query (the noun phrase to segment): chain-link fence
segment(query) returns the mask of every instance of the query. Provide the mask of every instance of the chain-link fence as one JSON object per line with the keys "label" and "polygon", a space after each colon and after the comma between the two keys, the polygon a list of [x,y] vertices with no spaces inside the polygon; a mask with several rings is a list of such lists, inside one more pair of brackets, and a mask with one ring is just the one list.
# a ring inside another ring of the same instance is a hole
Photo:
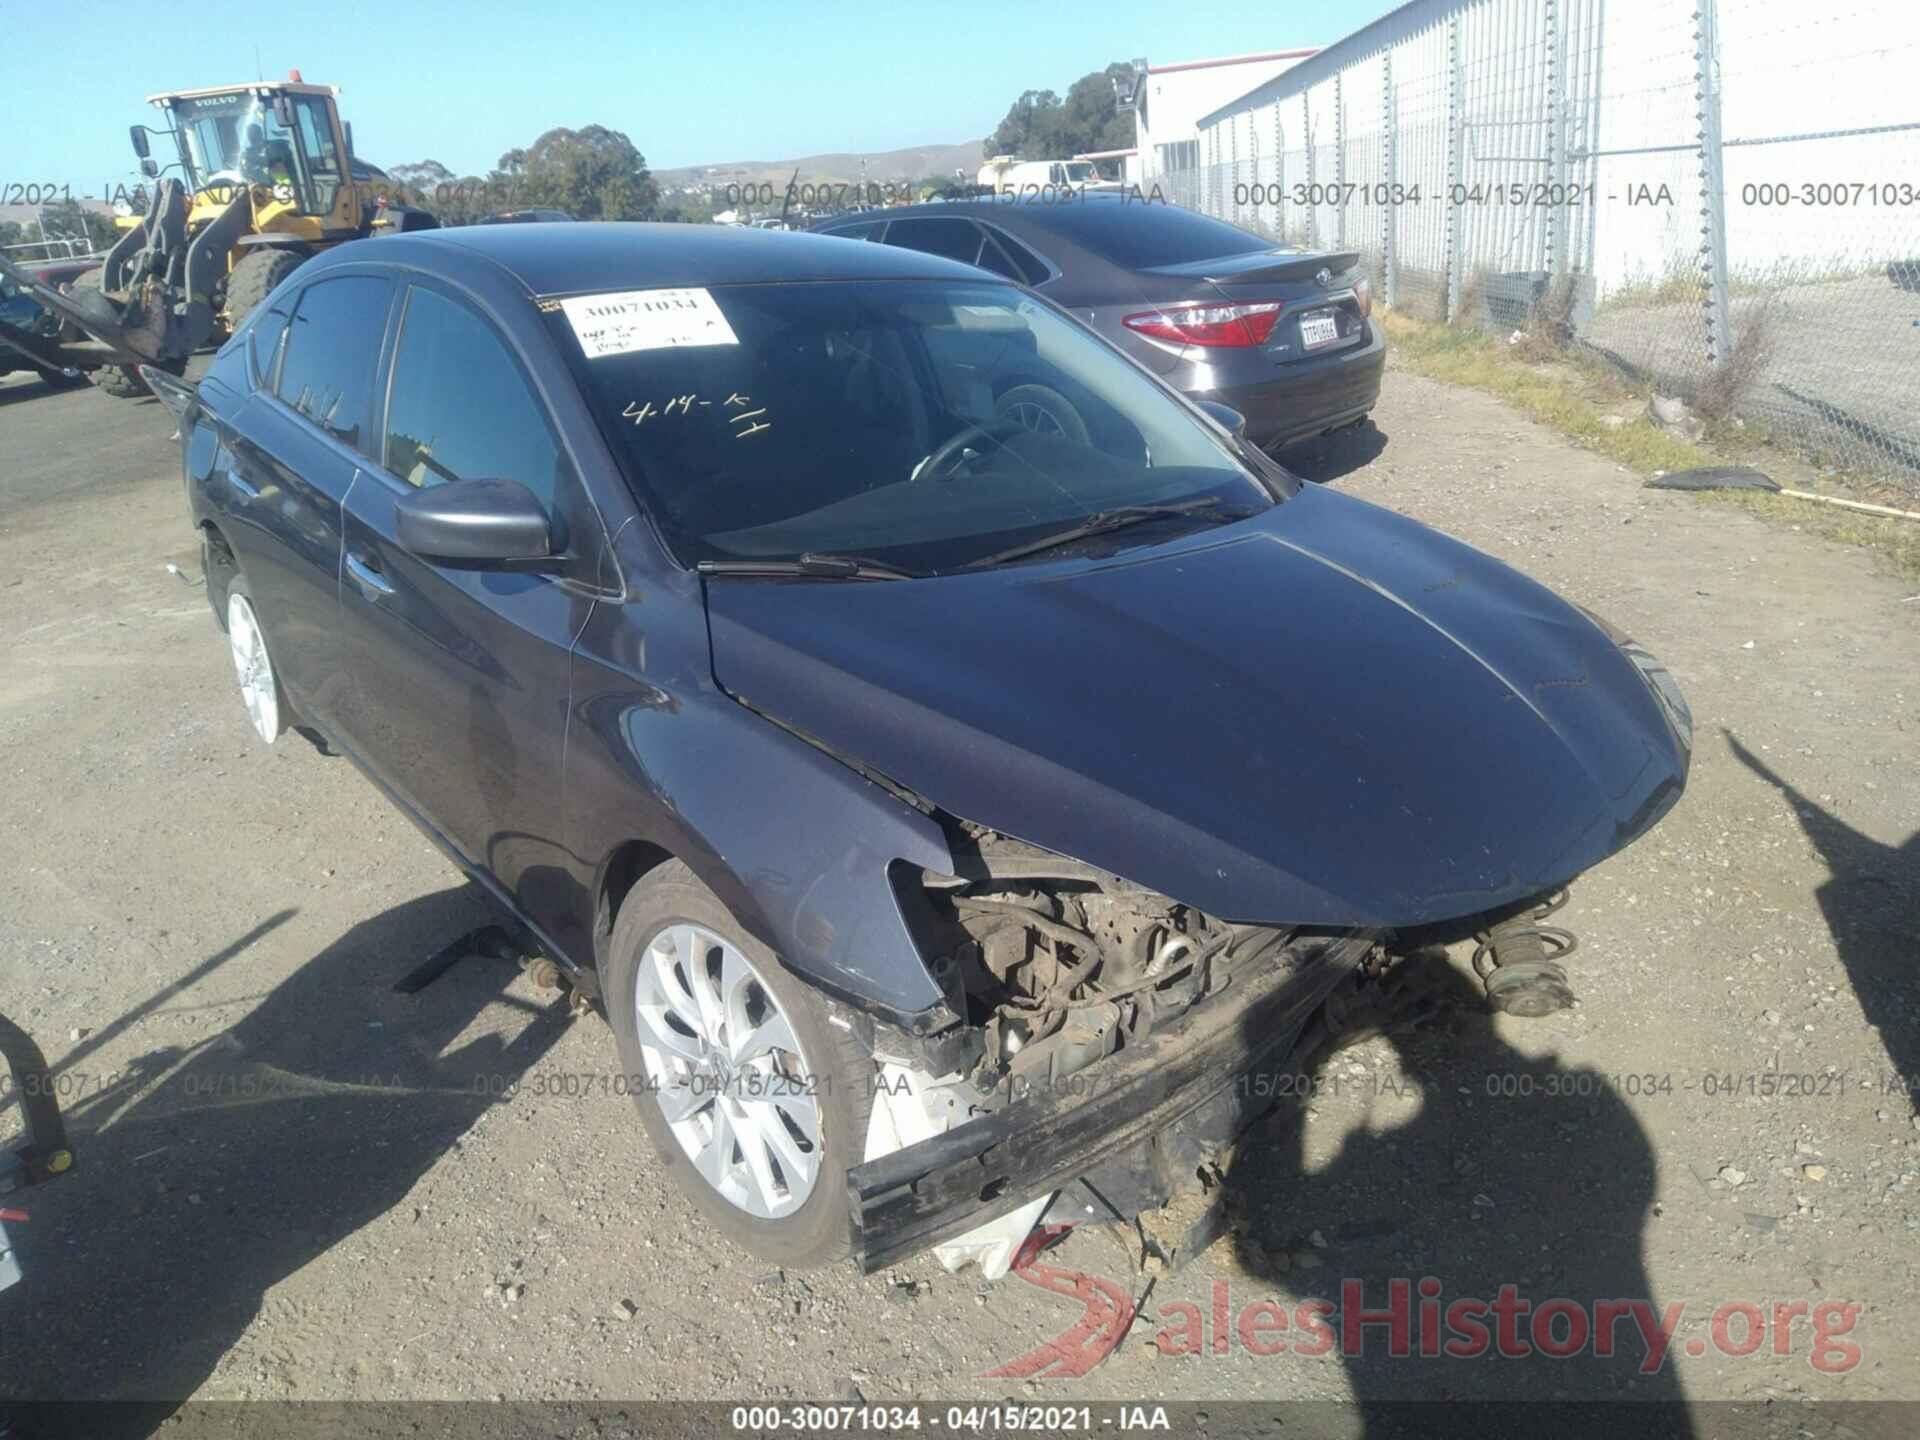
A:
{"label": "chain-link fence", "polygon": [[1432,318],[1511,330],[1558,327],[1709,415],[1737,416],[1845,471],[1894,479],[1920,493],[1920,3],[1873,0],[1836,11],[1789,0],[1415,0],[1201,121],[1198,168],[1143,177],[1170,199],[1298,244],[1359,252],[1386,303]]}

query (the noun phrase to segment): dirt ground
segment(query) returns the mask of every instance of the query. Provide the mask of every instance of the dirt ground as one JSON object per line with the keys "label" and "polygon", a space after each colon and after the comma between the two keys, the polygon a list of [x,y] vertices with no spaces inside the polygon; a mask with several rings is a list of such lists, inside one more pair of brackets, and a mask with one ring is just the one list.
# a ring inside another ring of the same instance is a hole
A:
{"label": "dirt ground", "polygon": [[[1652,834],[1577,885],[1561,920],[1579,934],[1576,1009],[1539,1022],[1485,1016],[1458,954],[1425,977],[1452,1004],[1436,1024],[1340,1053],[1232,1165],[1235,1232],[1180,1273],[1158,1277],[1120,1351],[1083,1377],[989,1376],[1079,1321],[1081,1304],[1016,1276],[991,1287],[923,1258],[887,1275],[781,1274],[716,1240],[665,1182],[624,1097],[577,1090],[611,1067],[612,1039],[597,1016],[576,1020],[510,965],[472,959],[410,998],[391,983],[487,912],[459,875],[349,767],[289,736],[268,750],[251,735],[203,595],[162,568],[192,558],[168,416],[157,406],[0,381],[0,767],[0,1004],[40,1039],[60,1072],[80,1160],[72,1176],[26,1196],[32,1222],[14,1230],[27,1279],[0,1297],[0,1397],[727,1398],[1461,1398],[1920,1399],[1920,1133],[1904,1077],[1920,1073],[1920,605],[1853,551],[1640,483],[1476,394],[1390,372],[1375,427],[1289,456],[1302,470],[1467,539],[1604,615],[1666,659],[1692,700],[1698,735],[1688,796]],[[1273,1299],[1288,1313],[1351,1289],[1380,1309],[1395,1278],[1438,1281],[1440,1298],[1641,1299],[1674,1318],[1672,1348],[1649,1374],[1637,1340],[1609,1358],[1394,1357],[1379,1325],[1361,1355],[1258,1354],[1214,1316]],[[1081,1231],[1046,1260],[1138,1296],[1147,1283],[1111,1235]],[[1206,1331],[1195,1355],[1179,1340],[1195,1317]],[[1772,1327],[1738,1356],[1754,1314]]]}

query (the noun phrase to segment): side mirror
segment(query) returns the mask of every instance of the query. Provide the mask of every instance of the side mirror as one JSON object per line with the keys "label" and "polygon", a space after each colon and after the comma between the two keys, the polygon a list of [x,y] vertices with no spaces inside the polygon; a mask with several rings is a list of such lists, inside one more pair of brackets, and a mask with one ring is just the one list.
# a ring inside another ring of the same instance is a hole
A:
{"label": "side mirror", "polygon": [[348,156],[350,158],[355,154],[352,122],[343,122]]}
{"label": "side mirror", "polygon": [[132,125],[130,129],[130,137],[133,148],[137,156],[144,160],[150,156],[150,149],[146,127],[139,125]]}
{"label": "side mirror", "polygon": [[292,130],[294,126],[293,107],[290,97],[283,93],[273,95],[271,104],[272,112],[277,123],[283,130]]}
{"label": "side mirror", "polygon": [[1230,406],[1214,401],[1201,400],[1196,402],[1199,407],[1237,439],[1244,439],[1247,422],[1245,415]]}
{"label": "side mirror", "polygon": [[523,485],[515,481],[476,479],[432,485],[399,499],[395,508],[395,537],[404,549],[425,559],[480,564],[547,559],[551,556],[552,537],[548,518],[538,499]]}

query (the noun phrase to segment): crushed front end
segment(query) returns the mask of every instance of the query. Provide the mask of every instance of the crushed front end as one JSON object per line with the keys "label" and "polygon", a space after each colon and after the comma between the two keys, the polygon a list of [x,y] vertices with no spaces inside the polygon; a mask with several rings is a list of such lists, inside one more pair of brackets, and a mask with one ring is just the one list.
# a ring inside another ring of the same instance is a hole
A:
{"label": "crushed front end", "polygon": [[935,1246],[947,1260],[973,1259],[992,1277],[1051,1198],[1070,1189],[1044,1216],[1049,1222],[1128,1220],[1199,1184],[1209,1163],[1276,1100],[1330,999],[1350,987],[1380,950],[1375,931],[1314,931],[1227,922],[1066,857],[965,824],[954,826],[955,874],[900,869],[894,878],[901,902],[954,1011],[967,1020],[952,1036],[890,1055],[885,1032],[873,1035],[881,1069],[867,1159],[848,1178],[855,1260],[868,1273]]}

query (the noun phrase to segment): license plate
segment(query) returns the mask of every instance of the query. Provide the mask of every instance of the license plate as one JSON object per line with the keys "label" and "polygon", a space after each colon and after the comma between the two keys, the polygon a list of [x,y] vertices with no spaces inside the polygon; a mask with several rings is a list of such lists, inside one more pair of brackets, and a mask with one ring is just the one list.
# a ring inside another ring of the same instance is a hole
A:
{"label": "license plate", "polygon": [[1303,346],[1308,351],[1336,342],[1339,337],[1337,318],[1331,310],[1311,311],[1301,315],[1299,323]]}

